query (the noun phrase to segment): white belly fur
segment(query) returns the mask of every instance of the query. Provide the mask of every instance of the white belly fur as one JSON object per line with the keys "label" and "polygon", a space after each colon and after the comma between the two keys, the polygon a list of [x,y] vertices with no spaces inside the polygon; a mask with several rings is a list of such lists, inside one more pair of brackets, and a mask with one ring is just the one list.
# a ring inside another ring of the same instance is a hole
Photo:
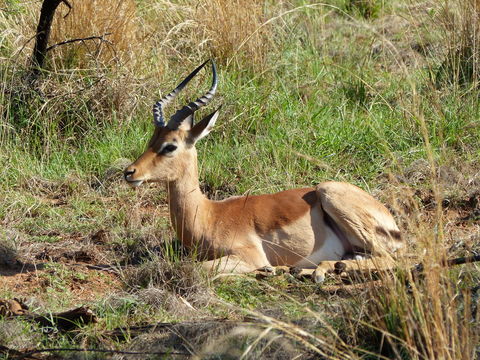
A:
{"label": "white belly fur", "polygon": [[[250,242],[250,248],[256,248],[258,252],[258,260],[266,261],[271,260],[270,265],[282,265],[285,260],[284,256],[288,256],[288,251],[298,255],[303,254],[304,257],[294,263],[290,263],[290,265],[306,268],[315,268],[321,261],[328,260],[341,260],[345,253],[344,247],[341,241],[331,228],[326,225],[323,218],[323,211],[315,206],[307,215],[290,224],[272,232],[261,236],[255,233],[249,236]],[[286,249],[286,253],[282,254],[281,248]],[[245,259],[250,263],[254,259]],[[316,244],[322,244],[316,249]],[[279,259],[274,259],[276,254]]]}
{"label": "white belly fur", "polygon": [[302,268],[313,268],[317,266],[321,261],[330,260],[334,261],[337,260],[341,260],[345,253],[345,250],[340,239],[337,236],[327,225],[325,228],[325,240],[321,247],[320,247],[307,257],[301,260],[294,265]]}

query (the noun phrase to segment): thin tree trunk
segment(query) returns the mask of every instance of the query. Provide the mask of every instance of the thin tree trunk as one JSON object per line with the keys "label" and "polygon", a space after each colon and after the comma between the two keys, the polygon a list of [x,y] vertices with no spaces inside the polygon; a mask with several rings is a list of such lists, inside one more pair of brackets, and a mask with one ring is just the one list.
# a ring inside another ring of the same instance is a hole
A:
{"label": "thin tree trunk", "polygon": [[52,23],[55,12],[60,3],[65,3],[70,9],[71,7],[67,0],[44,0],[41,9],[40,16],[37,28],[35,46],[33,50],[31,61],[32,69],[31,70],[34,80],[39,74],[44,65]]}

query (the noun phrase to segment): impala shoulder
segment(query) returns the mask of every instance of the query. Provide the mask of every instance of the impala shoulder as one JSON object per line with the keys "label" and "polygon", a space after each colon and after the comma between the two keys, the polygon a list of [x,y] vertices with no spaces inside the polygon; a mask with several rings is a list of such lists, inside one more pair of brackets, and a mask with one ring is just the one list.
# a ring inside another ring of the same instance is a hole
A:
{"label": "impala shoulder", "polygon": [[238,201],[240,199],[244,197],[244,196],[235,195],[224,199],[215,201],[217,203],[226,203]]}

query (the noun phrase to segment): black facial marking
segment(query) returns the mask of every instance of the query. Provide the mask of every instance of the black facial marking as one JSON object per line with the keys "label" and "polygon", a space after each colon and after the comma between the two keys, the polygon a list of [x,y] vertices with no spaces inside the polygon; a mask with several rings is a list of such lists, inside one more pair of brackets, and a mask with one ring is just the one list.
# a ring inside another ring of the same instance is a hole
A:
{"label": "black facial marking", "polygon": [[170,153],[176,150],[177,148],[177,146],[173,144],[169,144],[162,148],[162,150],[158,153],[161,155],[165,155]]}

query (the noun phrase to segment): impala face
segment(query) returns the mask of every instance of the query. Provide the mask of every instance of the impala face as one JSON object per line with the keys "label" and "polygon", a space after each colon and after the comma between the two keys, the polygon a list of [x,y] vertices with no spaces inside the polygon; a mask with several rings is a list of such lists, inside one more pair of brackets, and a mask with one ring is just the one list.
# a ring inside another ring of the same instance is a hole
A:
{"label": "impala face", "polygon": [[206,65],[208,61],[198,67],[189,75],[172,91],[154,105],[153,110],[155,130],[146,150],[139,158],[124,171],[124,177],[128,184],[134,187],[140,186],[144,182],[155,182],[174,181],[183,176],[185,170],[196,158],[195,143],[210,132],[218,116],[219,109],[204,118],[194,126],[194,112],[210,102],[215,93],[217,85],[217,78],[215,65],[212,60],[212,68],[213,78],[211,87],[206,94],[177,111],[170,119],[167,125],[164,121],[163,107],[173,100],[191,79]]}
{"label": "impala face", "polygon": [[133,187],[139,186],[144,182],[153,182],[174,181],[184,173],[184,167],[192,158],[196,157],[196,151],[193,145],[188,141],[189,133],[182,130],[171,130],[166,127],[161,128],[157,127],[149,143],[146,151],[132,164],[125,170],[125,180]]}

